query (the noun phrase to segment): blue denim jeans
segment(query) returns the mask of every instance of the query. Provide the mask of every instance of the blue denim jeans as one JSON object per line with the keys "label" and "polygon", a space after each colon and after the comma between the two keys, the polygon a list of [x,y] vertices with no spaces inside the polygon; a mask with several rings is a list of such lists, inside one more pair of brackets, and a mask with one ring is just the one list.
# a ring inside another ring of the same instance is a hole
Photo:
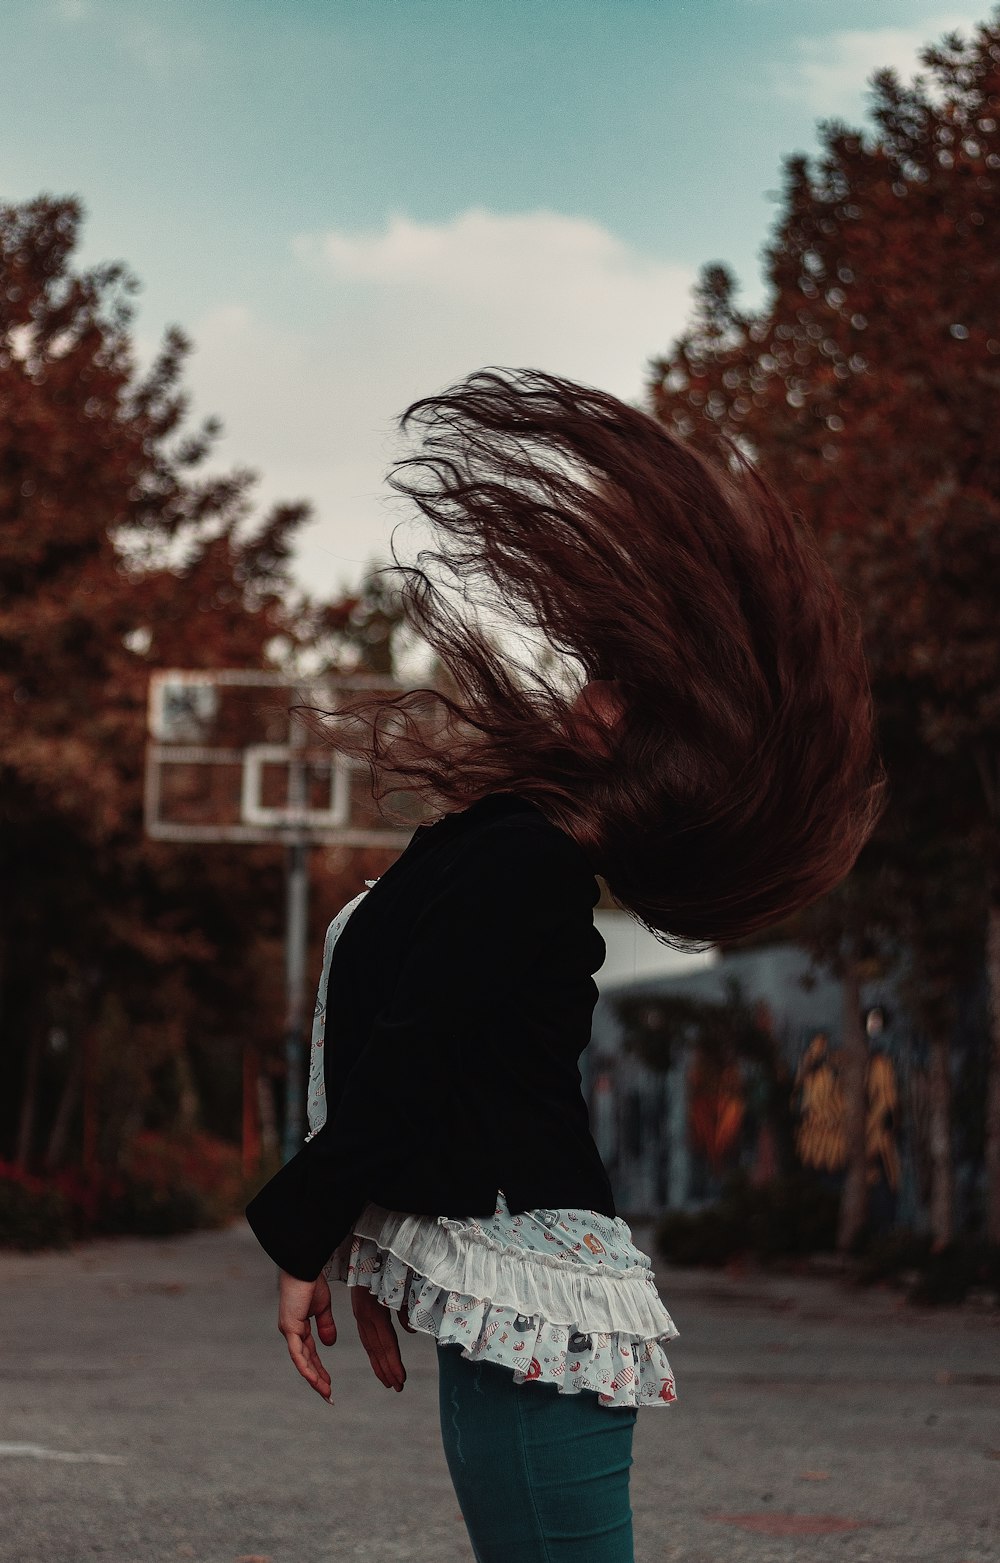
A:
{"label": "blue denim jeans", "polygon": [[516,1383],[510,1370],[493,1362],[466,1360],[458,1344],[438,1345],[440,1416],[445,1455],[477,1563],[633,1563],[632,1514],[628,1495],[636,1408],[601,1406],[593,1390],[561,1395],[554,1384]]}

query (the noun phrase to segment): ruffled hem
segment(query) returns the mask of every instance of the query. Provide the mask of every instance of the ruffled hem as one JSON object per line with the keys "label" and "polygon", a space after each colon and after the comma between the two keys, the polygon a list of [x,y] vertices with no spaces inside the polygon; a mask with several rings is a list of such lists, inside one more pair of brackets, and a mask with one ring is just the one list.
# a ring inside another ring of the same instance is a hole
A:
{"label": "ruffled hem", "polygon": [[355,1222],[352,1236],[368,1239],[377,1250],[393,1256],[446,1291],[473,1298],[503,1298],[519,1315],[540,1317],[553,1326],[576,1327],[583,1318],[591,1330],[626,1335],[631,1341],[674,1338],[680,1334],[659,1296],[649,1258],[633,1248],[638,1261],[624,1269],[502,1246],[443,1217],[433,1221],[368,1204]]}
{"label": "ruffled hem", "polygon": [[409,1324],[443,1344],[458,1344],[467,1360],[489,1360],[512,1370],[516,1382],[554,1383],[560,1393],[596,1392],[601,1406],[628,1407],[671,1404],[677,1399],[675,1379],[660,1342],[680,1334],[661,1303],[658,1312],[666,1326],[655,1330],[597,1329],[590,1323],[594,1310],[577,1313],[576,1319],[588,1319],[588,1330],[577,1329],[575,1322],[557,1322],[540,1310],[529,1310],[460,1291],[417,1270],[406,1259],[355,1231],[336,1249],[326,1273],[350,1286],[364,1285],[384,1305],[396,1311],[405,1303]]}

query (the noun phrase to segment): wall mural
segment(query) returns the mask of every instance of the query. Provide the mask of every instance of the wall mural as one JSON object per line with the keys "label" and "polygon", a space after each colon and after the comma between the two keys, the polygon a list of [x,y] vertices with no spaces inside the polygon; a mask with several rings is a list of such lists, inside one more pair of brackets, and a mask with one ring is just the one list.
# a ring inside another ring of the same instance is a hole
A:
{"label": "wall mural", "polygon": [[739,1146],[746,1108],[742,1071],[738,1062],[730,1061],[721,1064],[700,1048],[692,1054],[687,1077],[688,1126],[691,1148],[705,1156],[714,1173],[719,1174]]}
{"label": "wall mural", "polygon": [[[828,1174],[843,1172],[847,1158],[844,1102],[836,1055],[830,1053],[828,1033],[817,1031],[806,1046],[796,1072],[792,1099],[797,1118],[795,1137],[796,1151],[803,1165]],[[867,1179],[869,1186],[883,1185],[893,1196],[899,1191],[900,1163],[896,1140],[898,1128],[899,1092],[896,1068],[888,1053],[878,1048],[869,1054],[866,1078],[866,1145]]]}
{"label": "wall mural", "polygon": [[807,1045],[798,1066],[793,1084],[792,1101],[797,1116],[795,1146],[801,1165],[826,1173],[840,1172],[846,1166],[847,1154],[844,1105],[840,1079],[830,1052],[828,1033],[816,1032]]}

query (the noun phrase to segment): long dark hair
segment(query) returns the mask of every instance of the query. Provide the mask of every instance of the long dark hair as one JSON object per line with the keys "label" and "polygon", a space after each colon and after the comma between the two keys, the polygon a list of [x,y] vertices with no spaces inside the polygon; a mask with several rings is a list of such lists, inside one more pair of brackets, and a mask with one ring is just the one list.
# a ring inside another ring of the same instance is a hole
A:
{"label": "long dark hair", "polygon": [[[437,808],[462,807],[495,790],[527,795],[580,843],[616,902],[664,941],[681,947],[732,940],[761,929],[828,892],[847,874],[876,822],[885,785],[873,738],[874,718],[856,617],[845,605],[810,533],[733,443],[716,465],[644,413],[608,394],[538,370],[486,369],[407,408],[399,427],[420,437],[416,451],[395,462],[388,481],[433,524],[433,541],[408,565],[392,553],[407,617],[447,675],[434,687],[354,697],[324,717],[336,745],[369,761],[377,799],[391,789],[415,792]],[[612,731],[597,730],[573,702],[582,676],[615,681],[622,712]],[[541,649],[516,648],[487,621],[491,615],[541,641]]]}

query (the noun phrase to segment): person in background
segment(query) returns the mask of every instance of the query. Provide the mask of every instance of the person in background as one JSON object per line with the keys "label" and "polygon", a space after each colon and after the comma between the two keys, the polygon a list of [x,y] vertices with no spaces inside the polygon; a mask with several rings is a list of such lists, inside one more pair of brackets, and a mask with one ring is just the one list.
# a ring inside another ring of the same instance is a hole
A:
{"label": "person in background", "polygon": [[876,822],[884,787],[859,632],[805,526],[733,445],[711,461],[616,397],[539,370],[488,370],[412,405],[401,422],[419,441],[390,477],[431,525],[432,544],[399,570],[407,616],[448,675],[441,687],[357,695],[317,719],[339,750],[369,763],[376,798],[411,793],[434,813],[387,871],[338,912],[328,933],[314,1038],[308,1140],[247,1207],[252,1230],[280,1270],[279,1325],[298,1373],[328,1403],[332,1380],[316,1345],[335,1342],[329,1277],[347,1282],[360,1335],[380,1383],[400,1392],[406,1377],[393,1320],[436,1339],[443,1449],[478,1563],[625,1563],[633,1557],[629,1479],[636,1412],[678,1399],[664,1344],[679,1333],[659,1296],[649,1257],[633,1244],[591,1135],[577,1061],[588,1040],[604,946],[592,919],[603,881],[612,900],[663,941],[688,950],[759,931],[829,891],[847,874]]}

